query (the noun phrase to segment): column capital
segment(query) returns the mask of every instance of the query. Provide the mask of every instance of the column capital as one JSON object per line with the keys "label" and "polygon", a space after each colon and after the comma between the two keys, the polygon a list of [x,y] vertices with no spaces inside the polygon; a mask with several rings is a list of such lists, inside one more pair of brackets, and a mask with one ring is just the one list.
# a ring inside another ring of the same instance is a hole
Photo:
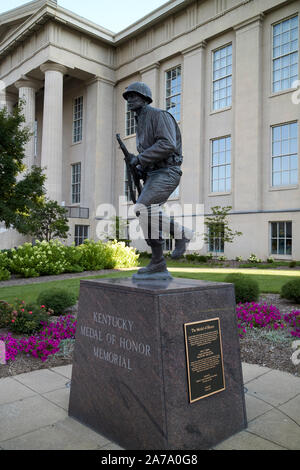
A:
{"label": "column capital", "polygon": [[152,64],[145,67],[139,70],[140,74],[143,74],[153,70],[159,69],[160,67],[160,62],[156,62]]}
{"label": "column capital", "polygon": [[238,32],[244,28],[250,25],[256,24],[260,26],[261,25],[263,21],[265,16],[263,13],[259,13],[259,14],[244,21],[238,24],[233,27],[234,31]]}
{"label": "column capital", "polygon": [[200,42],[181,51],[182,56],[183,55],[186,55],[190,53],[198,52],[199,51],[203,51],[207,46],[207,42],[204,40]]}
{"label": "column capital", "polygon": [[17,89],[24,88],[32,88],[36,90],[40,89],[43,85],[43,83],[39,81],[25,76],[21,76],[21,78],[14,83],[14,85]]}
{"label": "column capital", "polygon": [[60,64],[56,63],[45,63],[40,66],[40,70],[44,73],[48,71],[57,71],[62,73],[63,75],[67,73],[68,69],[64,66]]}

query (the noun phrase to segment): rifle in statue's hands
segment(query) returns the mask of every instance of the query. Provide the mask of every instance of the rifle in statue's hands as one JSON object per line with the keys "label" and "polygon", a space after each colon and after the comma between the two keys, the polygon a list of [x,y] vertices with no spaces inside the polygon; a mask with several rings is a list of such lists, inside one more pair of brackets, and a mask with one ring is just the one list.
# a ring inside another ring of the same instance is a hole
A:
{"label": "rifle in statue's hands", "polygon": [[129,189],[132,202],[135,204],[136,202],[135,192],[133,186],[133,182],[137,190],[139,195],[141,194],[142,186],[141,188],[140,175],[138,169],[130,164],[131,159],[130,154],[125,145],[120,137],[120,134],[115,134],[121,149],[124,155],[124,158],[127,170],[128,182]]}

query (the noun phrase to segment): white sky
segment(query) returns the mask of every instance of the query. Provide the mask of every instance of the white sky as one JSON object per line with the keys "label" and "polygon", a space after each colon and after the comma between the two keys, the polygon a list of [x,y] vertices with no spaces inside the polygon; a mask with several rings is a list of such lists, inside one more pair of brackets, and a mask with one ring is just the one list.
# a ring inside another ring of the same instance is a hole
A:
{"label": "white sky", "polygon": [[[103,27],[115,32],[119,32],[136,21],[167,2],[166,0],[58,0],[59,5],[74,12],[75,13],[88,19]],[[0,0],[0,14],[7,11],[30,2],[27,0]]]}

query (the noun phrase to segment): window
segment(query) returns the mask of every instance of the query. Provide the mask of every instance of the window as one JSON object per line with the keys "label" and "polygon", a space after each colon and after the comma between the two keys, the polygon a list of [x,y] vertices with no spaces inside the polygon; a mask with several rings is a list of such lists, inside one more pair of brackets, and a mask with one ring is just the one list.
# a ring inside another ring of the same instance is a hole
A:
{"label": "window", "polygon": [[136,133],[136,124],[135,115],[134,111],[129,110],[127,100],[126,103],[126,136],[132,135]]}
{"label": "window", "polygon": [[75,98],[73,102],[73,143],[77,143],[82,141],[83,118],[83,97],[81,96],[82,97]]}
{"label": "window", "polygon": [[[131,199],[130,191],[129,187],[128,178],[128,171],[126,165],[125,166],[125,175],[124,188],[125,196],[128,202],[132,202]],[[133,190],[136,198],[137,200],[137,190],[134,183],[132,178],[131,177],[132,184],[133,186]]]}
{"label": "window", "polygon": [[272,127],[272,186],[284,186],[297,184],[298,180],[298,123],[291,123]]}
{"label": "window", "polygon": [[231,106],[232,100],[232,46],[231,44],[217,50],[213,52],[213,110],[216,110]]}
{"label": "window", "polygon": [[271,222],[271,254],[292,255],[292,222]]}
{"label": "window", "polygon": [[209,228],[208,239],[208,250],[209,252],[222,253],[224,252],[224,224],[210,224]]}
{"label": "window", "polygon": [[181,66],[178,66],[166,72],[166,109],[169,113],[173,115],[177,122],[180,121],[181,113]]}
{"label": "window", "polygon": [[215,139],[212,142],[211,179],[211,192],[227,192],[231,190],[231,136]]}
{"label": "window", "polygon": [[89,238],[88,237],[89,226],[85,225],[75,225],[75,235],[74,239],[75,243],[75,246],[81,245],[84,241],[84,240]]}
{"label": "window", "polygon": [[71,183],[72,189],[72,194],[71,201],[72,199],[72,204],[79,204],[80,202],[81,188],[81,163],[77,163],[72,165],[72,185]]}
{"label": "window", "polygon": [[273,51],[272,55],[273,59],[273,87],[272,85],[273,93],[291,88],[294,81],[298,79],[298,16],[294,16],[294,17],[281,22],[273,26]]}

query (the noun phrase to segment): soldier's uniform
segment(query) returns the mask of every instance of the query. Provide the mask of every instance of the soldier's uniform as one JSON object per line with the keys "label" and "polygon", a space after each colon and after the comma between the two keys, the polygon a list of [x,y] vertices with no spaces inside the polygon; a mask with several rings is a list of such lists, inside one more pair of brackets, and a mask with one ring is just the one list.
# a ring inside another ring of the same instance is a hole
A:
{"label": "soldier's uniform", "polygon": [[176,247],[172,254],[175,259],[185,250],[185,245],[192,236],[192,231],[183,227],[163,212],[161,205],[165,203],[179,184],[182,173],[180,167],[183,160],[181,134],[177,123],[173,116],[167,111],[155,108],[148,105],[152,102],[151,91],[144,83],[137,82],[130,85],[122,96],[126,99],[128,92],[138,93],[148,101],[136,116],[136,145],[139,153],[135,162],[137,166],[145,175],[145,183],[135,206],[135,212],[139,218],[139,222],[142,228],[147,244],[152,248],[152,259],[149,267],[140,269],[138,273],[151,272],[158,272],[167,268],[163,255],[163,232],[168,233],[175,238],[175,244],[179,239],[181,245]]}

